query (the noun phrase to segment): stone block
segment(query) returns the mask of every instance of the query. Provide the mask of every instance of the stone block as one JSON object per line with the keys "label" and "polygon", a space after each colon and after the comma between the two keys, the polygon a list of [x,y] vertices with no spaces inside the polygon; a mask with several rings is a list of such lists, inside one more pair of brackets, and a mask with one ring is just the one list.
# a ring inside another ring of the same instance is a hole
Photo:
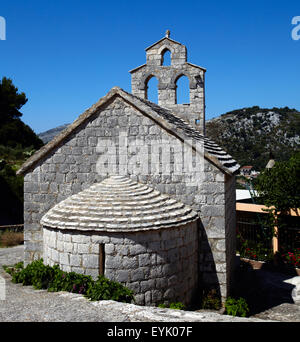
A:
{"label": "stone block", "polygon": [[126,257],[126,256],[122,258],[122,268],[127,269],[134,269],[138,267],[139,265],[137,258],[138,257]]}
{"label": "stone block", "polygon": [[82,265],[87,268],[96,268],[98,269],[99,258],[98,255],[89,254],[87,255],[83,255],[82,260]]}
{"label": "stone block", "polygon": [[62,265],[69,265],[69,254],[67,253],[60,253],[59,262]]}
{"label": "stone block", "polygon": [[131,281],[135,282],[136,281],[140,281],[145,280],[145,277],[144,272],[142,268],[138,268],[136,269],[131,271]]}
{"label": "stone block", "polygon": [[201,215],[205,216],[218,217],[224,217],[225,215],[225,207],[222,205],[203,205],[201,208]]}
{"label": "stone block", "polygon": [[75,234],[73,235],[72,236],[72,242],[83,244],[89,243],[91,241],[91,237],[89,235],[79,234]]}
{"label": "stone block", "polygon": [[140,254],[138,257],[139,263],[138,263],[140,267],[148,266],[151,265],[151,258],[149,254],[147,253],[145,254]]}
{"label": "stone block", "polygon": [[128,270],[119,270],[116,275],[115,280],[122,283],[123,282],[128,282],[130,278],[129,279],[130,271]]}
{"label": "stone block", "polygon": [[130,255],[136,255],[144,253],[147,251],[147,247],[142,245],[137,245],[139,244],[130,246]]}
{"label": "stone block", "polygon": [[59,252],[57,250],[53,249],[51,249],[51,257],[52,261],[55,261],[53,262],[58,263],[60,261],[59,258]]}
{"label": "stone block", "polygon": [[77,245],[77,253],[82,254],[88,254],[89,252],[89,244],[79,243]]}

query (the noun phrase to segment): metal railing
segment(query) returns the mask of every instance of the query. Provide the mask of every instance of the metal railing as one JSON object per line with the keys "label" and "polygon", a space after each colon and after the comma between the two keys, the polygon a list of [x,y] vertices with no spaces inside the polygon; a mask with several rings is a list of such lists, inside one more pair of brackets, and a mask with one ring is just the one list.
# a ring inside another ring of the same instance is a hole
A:
{"label": "metal railing", "polygon": [[[245,240],[247,240],[253,243],[263,243],[265,248],[271,248],[274,253],[281,251],[294,250],[300,247],[300,210],[295,211],[291,210],[289,215],[281,215],[276,218],[278,225],[272,228],[263,224],[264,221],[262,217],[268,212],[263,210],[268,209],[268,208],[262,205],[243,203],[236,203],[237,219],[237,233]],[[239,240],[238,242],[237,248],[239,248]]]}
{"label": "metal railing", "polygon": [[7,231],[22,232],[24,229],[24,224],[19,224],[15,225],[4,225],[0,226],[0,232]]}

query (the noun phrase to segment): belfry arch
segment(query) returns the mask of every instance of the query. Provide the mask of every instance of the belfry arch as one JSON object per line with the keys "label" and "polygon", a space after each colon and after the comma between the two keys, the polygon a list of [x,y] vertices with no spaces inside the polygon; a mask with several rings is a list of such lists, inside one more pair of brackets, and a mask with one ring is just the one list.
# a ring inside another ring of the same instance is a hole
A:
{"label": "belfry arch", "polygon": [[175,87],[176,94],[175,99],[175,104],[189,104],[190,102],[190,83],[189,79],[186,75],[182,74],[176,78]]}
{"label": "belfry arch", "polygon": [[163,49],[163,50],[161,54],[161,65],[164,66],[171,66],[172,64],[172,55],[171,51],[167,48]]}
{"label": "belfry arch", "polygon": [[[205,120],[204,81],[205,69],[199,66],[187,62],[187,51],[184,45],[170,38],[170,32],[166,31],[166,36],[150,46],[146,50],[146,63],[130,71],[132,78],[132,94],[148,100],[149,95],[148,92],[148,82],[153,77],[157,77],[158,97],[158,105],[168,109],[191,124],[201,132],[206,131],[204,126]],[[177,82],[183,77],[187,77],[188,80],[185,92],[189,94],[183,103],[178,103]],[[170,53],[170,65],[164,65],[164,58],[166,53]]]}
{"label": "belfry arch", "polygon": [[155,76],[151,74],[146,78],[144,87],[145,91],[145,97],[146,99],[152,101],[150,102],[158,103],[158,91],[159,81],[156,76]]}

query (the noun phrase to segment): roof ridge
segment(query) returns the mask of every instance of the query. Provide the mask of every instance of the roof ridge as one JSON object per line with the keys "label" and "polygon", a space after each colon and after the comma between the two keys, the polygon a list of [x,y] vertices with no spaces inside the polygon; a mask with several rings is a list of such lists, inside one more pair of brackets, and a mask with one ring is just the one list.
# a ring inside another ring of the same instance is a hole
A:
{"label": "roof ridge", "polygon": [[[232,161],[231,166],[231,170],[234,165],[234,169],[233,173],[239,169],[240,165],[225,151],[221,147],[208,137],[202,134],[188,122],[184,120],[175,113],[169,109],[162,107],[155,103],[149,101],[149,100],[141,98],[137,96],[127,92],[120,88],[122,92],[123,92],[132,97],[139,100],[147,105],[151,106],[152,109],[157,110],[159,115],[164,113],[168,115],[167,118],[165,115],[164,118],[170,123],[168,116],[171,116],[176,119],[175,122],[170,122],[174,125],[183,130],[186,135],[191,137],[197,140],[202,140],[204,143],[204,148],[215,157],[220,161],[223,166],[228,165],[228,163],[222,163],[222,161]],[[183,126],[179,127],[177,125],[178,122]]]}

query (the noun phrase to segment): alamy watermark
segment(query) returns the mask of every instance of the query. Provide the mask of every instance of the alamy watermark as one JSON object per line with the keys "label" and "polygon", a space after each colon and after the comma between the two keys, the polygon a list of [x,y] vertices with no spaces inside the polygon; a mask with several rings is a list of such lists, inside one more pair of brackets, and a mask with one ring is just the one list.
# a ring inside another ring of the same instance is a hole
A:
{"label": "alamy watermark", "polygon": [[0,276],[0,300],[5,300],[6,298],[6,292],[5,283],[5,279]]}
{"label": "alamy watermark", "polygon": [[293,25],[297,25],[292,29],[291,33],[291,36],[293,40],[299,40],[300,38],[300,16],[294,16],[292,19],[291,24]]}
{"label": "alamy watermark", "polygon": [[119,131],[119,135],[114,138],[110,137],[98,139],[96,150],[99,155],[96,165],[96,173],[101,174],[129,175],[128,174],[143,176],[159,176],[168,178],[173,177],[180,177],[187,186],[196,186],[204,175],[204,142],[191,139],[181,141],[164,139],[153,136],[153,139],[145,141],[144,137],[132,136],[128,136],[126,132]]}
{"label": "alamy watermark", "polygon": [[6,40],[6,21],[4,17],[0,16],[0,40]]}

